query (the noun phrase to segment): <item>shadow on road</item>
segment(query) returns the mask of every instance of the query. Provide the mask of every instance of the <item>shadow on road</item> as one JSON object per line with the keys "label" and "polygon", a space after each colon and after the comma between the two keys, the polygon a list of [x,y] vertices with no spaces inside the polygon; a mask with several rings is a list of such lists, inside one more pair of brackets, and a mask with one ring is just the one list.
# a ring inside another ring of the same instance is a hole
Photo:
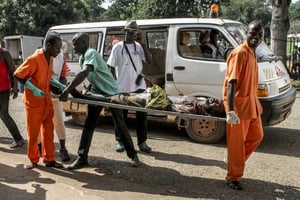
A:
{"label": "shadow on road", "polygon": [[[39,173],[35,171],[31,170],[26,170],[23,165],[18,165],[15,167],[13,167],[0,163],[0,172],[1,170],[0,177],[1,182],[0,185],[0,199],[5,200],[19,199],[26,200],[46,200],[46,195],[47,189],[42,188],[41,184],[55,184],[56,182],[50,178],[41,178]],[[25,189],[16,188],[6,184],[26,184],[30,182],[32,191],[29,191]]]}

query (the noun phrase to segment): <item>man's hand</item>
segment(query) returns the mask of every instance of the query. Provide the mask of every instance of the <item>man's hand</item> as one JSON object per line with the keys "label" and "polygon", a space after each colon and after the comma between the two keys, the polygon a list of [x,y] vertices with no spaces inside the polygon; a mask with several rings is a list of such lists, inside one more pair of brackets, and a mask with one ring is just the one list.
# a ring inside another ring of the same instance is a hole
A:
{"label": "man's hand", "polygon": [[19,92],[18,88],[12,88],[11,90],[11,94],[13,98],[14,99],[18,97],[18,92]]}
{"label": "man's hand", "polygon": [[69,93],[64,90],[60,96],[59,95],[59,100],[62,101],[67,101],[68,99],[68,95]]}
{"label": "man's hand", "polygon": [[228,124],[239,124],[240,122],[240,120],[238,116],[235,112],[236,111],[230,111],[227,113],[227,117],[226,120]]}

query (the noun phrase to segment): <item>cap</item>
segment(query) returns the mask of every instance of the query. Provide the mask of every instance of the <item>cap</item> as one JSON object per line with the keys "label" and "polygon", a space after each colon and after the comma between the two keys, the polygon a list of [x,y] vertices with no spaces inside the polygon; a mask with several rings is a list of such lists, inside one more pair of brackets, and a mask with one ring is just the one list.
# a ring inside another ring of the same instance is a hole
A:
{"label": "cap", "polygon": [[136,22],[137,21],[127,21],[125,25],[124,30],[130,30],[134,31],[138,30],[138,26]]}

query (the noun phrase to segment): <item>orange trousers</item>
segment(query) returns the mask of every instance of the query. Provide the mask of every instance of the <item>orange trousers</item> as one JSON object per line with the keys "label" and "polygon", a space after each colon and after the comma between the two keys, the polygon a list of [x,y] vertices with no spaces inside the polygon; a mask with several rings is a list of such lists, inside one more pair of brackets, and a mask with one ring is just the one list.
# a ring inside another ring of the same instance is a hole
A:
{"label": "orange trousers", "polygon": [[28,146],[27,153],[29,160],[33,163],[38,163],[40,155],[38,148],[38,141],[39,135],[41,132],[42,150],[43,158],[43,162],[47,162],[54,161],[55,159],[54,133],[53,116],[53,110],[52,103],[50,106],[48,100],[48,104],[45,100],[43,103],[34,108],[31,108],[27,105],[25,105],[26,117],[27,126]]}
{"label": "orange trousers", "polygon": [[232,181],[239,180],[243,175],[246,161],[249,157],[255,150],[263,139],[263,131],[262,124],[260,116],[259,118],[246,120],[241,120],[240,124],[227,124],[227,157],[228,161],[227,166],[227,172],[226,181]]}

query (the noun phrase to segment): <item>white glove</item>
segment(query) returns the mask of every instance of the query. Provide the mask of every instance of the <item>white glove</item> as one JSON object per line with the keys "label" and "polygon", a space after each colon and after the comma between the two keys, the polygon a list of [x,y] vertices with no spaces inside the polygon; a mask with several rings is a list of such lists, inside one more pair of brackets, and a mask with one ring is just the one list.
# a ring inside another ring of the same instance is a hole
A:
{"label": "white glove", "polygon": [[240,120],[238,116],[235,112],[236,111],[230,111],[227,113],[227,117],[226,120],[228,124],[239,124],[240,122]]}

